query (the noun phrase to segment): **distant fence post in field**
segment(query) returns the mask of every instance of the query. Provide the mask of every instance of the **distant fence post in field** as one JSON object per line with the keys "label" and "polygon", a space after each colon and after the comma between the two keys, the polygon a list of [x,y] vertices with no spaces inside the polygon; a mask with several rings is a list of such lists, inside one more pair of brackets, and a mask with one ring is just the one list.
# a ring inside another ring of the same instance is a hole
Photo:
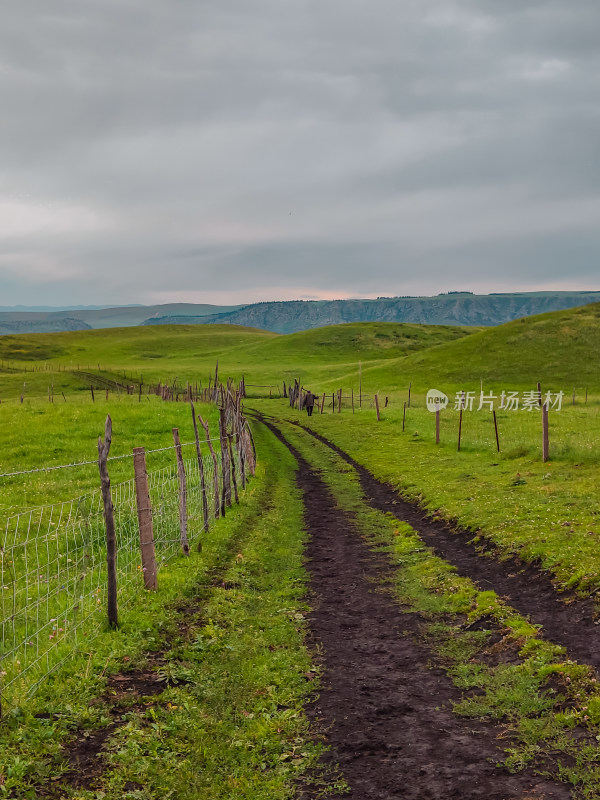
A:
{"label": "distant fence post in field", "polygon": [[435,424],[436,440],[436,444],[440,444],[440,411],[439,407],[437,407],[435,413]]}
{"label": "distant fence post in field", "polygon": [[462,424],[463,420],[463,410],[462,405],[459,411],[459,416],[458,439],[458,444],[457,449],[459,453],[461,449]]}
{"label": "distant fence post in field", "polygon": [[406,413],[406,409],[407,405],[405,400],[404,402],[403,409],[403,416],[402,429],[403,433],[405,431]]}
{"label": "distant fence post in field", "polygon": [[410,408],[411,404],[411,394],[412,382],[409,382],[408,393],[408,404],[407,402],[408,408]]}
{"label": "distant fence post in field", "polygon": [[112,438],[112,421],[110,415],[107,415],[105,426],[105,435],[104,442],[99,436],[98,445],[99,460],[98,459],[101,482],[101,489],[104,511],[104,518],[106,533],[107,555],[107,609],[109,625],[115,629],[118,625],[117,592],[116,561],[116,538],[114,518],[114,510],[111,495],[111,487],[107,464]]}
{"label": "distant fence post in field", "polygon": [[498,428],[497,417],[495,409],[493,411],[493,416],[495,431],[497,450],[498,454],[500,452],[500,448],[499,435]]}
{"label": "distant fence post in field", "polygon": [[185,555],[189,555],[189,543],[187,533],[187,485],[181,445],[179,436],[179,432],[177,428],[173,428],[172,430],[176,453],[179,488],[179,508],[180,538],[182,550]]}
{"label": "distant fence post in field", "polygon": [[378,396],[376,393],[374,396],[375,402],[375,406],[376,410],[377,420],[380,421],[380,410],[379,405]]}
{"label": "distant fence post in field", "polygon": [[544,403],[542,406],[542,422],[543,444],[543,462],[547,462],[549,458],[549,441],[548,418],[548,404]]}
{"label": "distant fence post in field", "polygon": [[157,571],[153,527],[152,512],[149,492],[145,450],[145,447],[135,447],[133,451],[133,457],[137,511],[139,530],[142,567],[145,588],[152,591],[157,591]]}

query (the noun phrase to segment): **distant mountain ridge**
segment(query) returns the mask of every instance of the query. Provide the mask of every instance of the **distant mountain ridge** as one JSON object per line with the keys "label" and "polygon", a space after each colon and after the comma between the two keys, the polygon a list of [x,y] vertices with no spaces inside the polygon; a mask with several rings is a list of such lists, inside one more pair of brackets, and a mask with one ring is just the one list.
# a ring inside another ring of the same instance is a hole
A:
{"label": "distant mountain ridge", "polygon": [[173,315],[145,320],[143,325],[188,324],[231,324],[263,329],[283,334],[314,328],[351,322],[404,322],[437,325],[495,326],[523,317],[551,311],[563,310],[600,301],[600,292],[546,292],[476,295],[469,293],[455,292],[431,297],[396,297],[371,300],[288,301],[256,303],[227,312],[196,317]]}
{"label": "distant mountain ridge", "polygon": [[350,322],[403,322],[438,325],[496,326],[518,318],[600,302],[600,291],[581,292],[542,292],[477,295],[467,292],[452,292],[430,297],[381,297],[374,300],[362,299],[312,301],[271,301],[238,306],[217,306],[206,304],[176,303],[152,306],[123,306],[108,308],[67,309],[60,311],[24,311],[18,308],[0,312],[0,335],[52,332],[146,325],[197,324],[229,324],[257,328],[283,334]]}

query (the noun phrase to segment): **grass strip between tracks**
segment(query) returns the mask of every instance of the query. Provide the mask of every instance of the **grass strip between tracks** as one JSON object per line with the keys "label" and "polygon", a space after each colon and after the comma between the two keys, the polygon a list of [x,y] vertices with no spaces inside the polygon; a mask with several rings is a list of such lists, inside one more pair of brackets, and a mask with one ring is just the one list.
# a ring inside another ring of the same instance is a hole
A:
{"label": "grass strip between tracks", "polygon": [[[327,789],[328,777],[318,778],[318,756],[321,746],[310,737],[303,707],[319,680],[304,643],[305,573],[302,564],[302,502],[294,481],[295,461],[284,447],[263,429],[258,429],[259,469],[242,502],[212,528],[202,553],[168,566],[160,574],[160,592],[156,595],[143,593],[118,632],[105,634],[94,644],[94,651],[75,659],[59,674],[47,682],[26,708],[14,709],[0,725],[0,796],[121,800],[237,798],[280,800],[291,797],[306,770]],[[143,689],[129,691],[141,674],[164,682],[150,698]],[[86,752],[95,740],[102,742],[91,760]]]}
{"label": "grass strip between tracks", "polygon": [[285,436],[313,466],[328,485],[341,509],[353,515],[361,532],[373,547],[387,552],[397,569],[391,590],[406,609],[418,613],[423,620],[423,637],[437,665],[444,667],[464,695],[453,709],[458,715],[491,721],[498,725],[499,745],[505,749],[505,765],[514,772],[529,766],[541,776],[556,778],[573,785],[574,798],[600,799],[600,688],[592,668],[571,661],[563,648],[539,638],[539,631],[492,591],[480,591],[469,579],[457,575],[453,567],[433,554],[409,525],[369,507],[364,501],[356,471],[333,452],[293,425],[279,423]]}

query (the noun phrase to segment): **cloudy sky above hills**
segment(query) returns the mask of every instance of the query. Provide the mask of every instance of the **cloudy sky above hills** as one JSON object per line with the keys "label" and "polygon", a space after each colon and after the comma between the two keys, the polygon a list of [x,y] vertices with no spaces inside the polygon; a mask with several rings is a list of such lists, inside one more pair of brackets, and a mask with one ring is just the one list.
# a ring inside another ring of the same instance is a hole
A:
{"label": "cloudy sky above hills", "polygon": [[0,34],[0,305],[179,301],[229,303],[276,299],[422,294],[451,290],[600,289],[600,50],[597,44],[600,8],[595,0],[190,0],[19,0],[3,10]]}

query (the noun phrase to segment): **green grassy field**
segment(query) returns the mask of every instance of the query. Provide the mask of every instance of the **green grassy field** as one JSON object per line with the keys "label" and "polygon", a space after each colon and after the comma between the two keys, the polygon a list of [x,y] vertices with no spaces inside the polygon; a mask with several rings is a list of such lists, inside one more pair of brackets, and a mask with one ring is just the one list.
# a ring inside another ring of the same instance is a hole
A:
{"label": "green grassy field", "polygon": [[[470,530],[485,550],[489,541],[503,554],[537,563],[551,575],[558,589],[596,597],[600,586],[600,526],[596,498],[600,475],[600,385],[597,354],[600,343],[600,305],[531,318],[485,331],[388,323],[351,324],[286,336],[225,326],[154,327],[0,338],[0,520],[33,507],[65,501],[98,488],[97,445],[108,412],[113,419],[113,456],[129,456],[134,445],[157,449],[172,445],[172,427],[178,427],[183,442],[194,438],[188,404],[162,401],[156,397],[98,392],[94,403],[85,379],[72,373],[79,369],[146,383],[165,379],[206,384],[218,358],[221,378],[245,376],[250,391],[245,405],[279,419],[307,423],[436,517]],[[164,651],[175,621],[174,608],[201,585],[211,596],[194,633],[202,657],[186,642],[176,642],[177,657],[204,687],[213,686],[211,703],[196,728],[180,710],[206,702],[190,688],[174,685],[159,708],[132,711],[120,743],[110,750],[110,770],[103,789],[107,798],[120,797],[138,753],[149,749],[148,718],[169,745],[142,766],[151,791],[169,793],[175,781],[159,766],[184,751],[187,792],[174,797],[289,797],[293,781],[313,762],[318,748],[309,742],[302,710],[307,694],[296,673],[311,668],[303,642],[301,507],[293,483],[293,460],[258,426],[260,473],[247,500],[215,529],[214,553],[194,554],[193,567],[182,580],[181,564],[164,565],[164,592],[145,609],[145,592],[133,605],[120,639],[106,631],[86,656],[90,663],[82,697],[67,703],[60,689],[75,693],[85,663],[79,657],[0,728],[5,755],[0,760],[0,791],[7,793],[33,775],[25,797],[33,797],[40,780],[63,773],[58,745],[76,729],[107,724],[107,707],[87,704],[105,688],[105,676],[122,668],[125,659],[147,652],[148,638]],[[458,390],[494,392],[532,390],[539,379],[544,391],[565,392],[562,409],[550,411],[550,461],[542,464],[540,410],[497,410],[501,450],[498,454],[490,410],[464,412],[461,451],[457,452],[458,413],[451,402]],[[398,560],[409,584],[399,587],[401,600],[442,620],[450,607],[434,607],[448,581],[444,568],[413,556],[410,531],[396,543]],[[529,644],[535,633],[516,622],[517,638],[525,636],[534,661],[517,674],[499,674],[483,681],[490,698],[483,714],[494,716],[493,704],[507,702],[490,688],[505,679],[539,691],[543,710],[543,681],[557,653]],[[290,407],[275,388],[297,377],[316,393],[327,392],[326,413],[311,417]],[[202,577],[218,557],[241,592],[225,596],[208,588]],[[426,410],[424,392],[431,387],[447,392],[451,405],[441,413],[441,443],[435,444],[434,415]],[[319,464],[341,507],[354,507],[347,490],[337,483],[335,462]],[[522,745],[514,754],[515,769],[528,763],[527,714],[514,723]],[[470,645],[465,639],[448,669],[472,689],[480,677],[460,670],[460,660]],[[132,478],[131,458],[111,462],[111,478],[115,484]],[[461,584],[457,591],[469,613],[488,601]],[[547,744],[581,721],[581,714],[557,721]],[[149,471],[173,465],[172,450],[149,456]],[[286,608],[284,630],[269,631],[273,608]],[[198,409],[217,433],[217,409],[201,403]],[[330,393],[343,387],[343,413],[332,413]],[[45,703],[59,716],[50,725],[34,717]],[[5,475],[84,461],[91,463],[72,469]],[[272,704],[263,701],[262,681],[277,687]],[[591,772],[582,780],[592,787],[584,797],[600,797]],[[238,564],[234,550],[245,535],[249,544]],[[277,705],[296,709],[284,727]],[[216,764],[223,747],[227,753],[228,775]],[[249,650],[248,631],[259,632],[254,656]],[[372,399],[376,391],[381,401],[381,421],[377,421]],[[287,731],[281,742],[272,740],[273,725]],[[600,707],[594,690],[585,684],[592,708]],[[308,456],[315,445],[309,440],[297,440]],[[286,643],[281,659],[271,633]],[[412,386],[411,406],[403,420],[409,382]],[[54,381],[55,403],[48,403],[47,389]],[[445,653],[459,634],[450,631]],[[360,384],[365,397],[361,407],[357,398]],[[22,740],[24,725],[33,733]],[[464,713],[477,713],[466,703]]]}

